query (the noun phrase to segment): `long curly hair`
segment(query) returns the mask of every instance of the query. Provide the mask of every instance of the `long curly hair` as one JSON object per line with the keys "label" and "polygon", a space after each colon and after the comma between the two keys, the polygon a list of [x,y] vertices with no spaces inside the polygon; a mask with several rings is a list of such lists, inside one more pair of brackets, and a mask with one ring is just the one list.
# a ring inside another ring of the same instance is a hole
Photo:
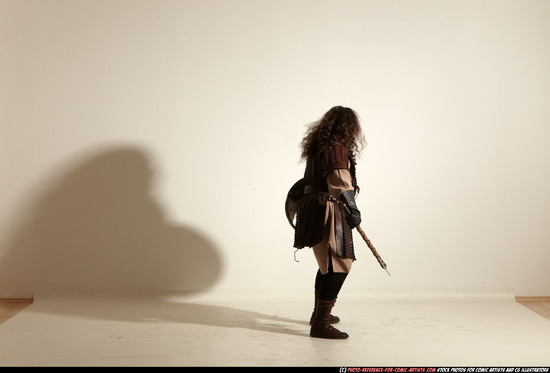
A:
{"label": "long curly hair", "polygon": [[349,108],[340,106],[336,106],[328,110],[320,120],[310,124],[301,143],[301,160],[303,161],[317,152],[328,148],[336,144],[340,144],[348,148],[353,161],[357,158],[363,149],[366,143],[360,124],[360,120],[355,111]]}

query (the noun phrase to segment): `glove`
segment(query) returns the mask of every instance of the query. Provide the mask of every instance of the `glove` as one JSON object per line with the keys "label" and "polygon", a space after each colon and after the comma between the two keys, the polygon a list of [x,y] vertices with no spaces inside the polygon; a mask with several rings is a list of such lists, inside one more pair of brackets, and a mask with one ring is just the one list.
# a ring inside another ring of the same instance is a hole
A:
{"label": "glove", "polygon": [[344,208],[346,209],[347,214],[346,219],[349,225],[352,229],[360,225],[361,221],[361,216],[360,212],[357,207],[355,200],[355,193],[352,189],[344,192],[340,196],[340,200],[345,204]]}

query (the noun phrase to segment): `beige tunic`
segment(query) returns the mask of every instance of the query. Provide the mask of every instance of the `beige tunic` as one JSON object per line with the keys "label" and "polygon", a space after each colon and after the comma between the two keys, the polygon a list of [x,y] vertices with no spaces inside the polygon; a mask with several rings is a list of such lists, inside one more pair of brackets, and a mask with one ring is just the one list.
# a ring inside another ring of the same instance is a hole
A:
{"label": "beige tunic", "polygon": [[[348,273],[351,269],[353,260],[348,258],[339,258],[336,253],[334,208],[336,202],[328,201],[325,214],[325,224],[323,241],[313,247],[313,250],[320,270],[322,274],[327,274],[329,266],[329,257],[332,261],[333,271]],[[330,194],[336,198],[338,198],[342,192],[349,190],[354,190],[350,173],[347,169],[336,169],[329,172],[326,177],[327,182]]]}

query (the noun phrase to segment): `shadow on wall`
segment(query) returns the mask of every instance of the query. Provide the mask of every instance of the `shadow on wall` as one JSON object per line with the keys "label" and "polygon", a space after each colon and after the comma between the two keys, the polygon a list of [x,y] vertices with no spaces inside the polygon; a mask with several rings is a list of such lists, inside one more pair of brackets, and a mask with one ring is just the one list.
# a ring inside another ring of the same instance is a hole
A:
{"label": "shadow on wall", "polygon": [[[52,183],[30,208],[27,218],[7,247],[0,251],[7,254],[0,258],[0,281],[8,281],[13,287],[28,289],[32,292],[117,291],[193,291],[204,290],[212,286],[220,276],[222,268],[220,257],[214,245],[198,231],[190,227],[169,224],[165,219],[159,205],[152,196],[153,168],[145,152],[140,149],[129,147],[105,151],[86,160],[62,175]],[[18,273],[13,273],[15,267]]]}

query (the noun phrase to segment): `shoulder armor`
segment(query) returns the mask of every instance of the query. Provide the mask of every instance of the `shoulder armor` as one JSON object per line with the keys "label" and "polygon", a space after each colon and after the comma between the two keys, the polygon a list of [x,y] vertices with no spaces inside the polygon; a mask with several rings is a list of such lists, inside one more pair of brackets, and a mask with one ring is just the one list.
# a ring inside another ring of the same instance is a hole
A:
{"label": "shoulder armor", "polygon": [[323,174],[325,175],[329,172],[335,169],[350,169],[350,164],[349,153],[348,149],[341,145],[333,145],[333,146],[323,151],[323,161],[324,165],[323,170]]}

